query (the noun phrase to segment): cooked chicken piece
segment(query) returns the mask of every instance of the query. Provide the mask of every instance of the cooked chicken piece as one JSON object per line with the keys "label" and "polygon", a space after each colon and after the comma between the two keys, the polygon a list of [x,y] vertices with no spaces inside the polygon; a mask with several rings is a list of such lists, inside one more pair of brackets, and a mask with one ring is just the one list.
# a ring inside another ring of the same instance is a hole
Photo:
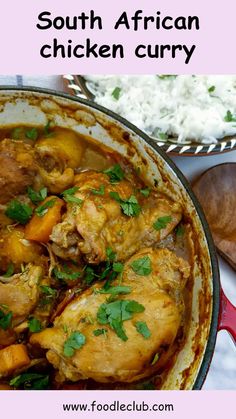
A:
{"label": "cooked chicken piece", "polygon": [[21,323],[33,310],[37,303],[39,296],[39,290],[38,285],[40,280],[42,276],[42,268],[31,264],[28,264],[23,273],[15,274],[9,278],[0,277],[0,305],[6,306],[13,314],[13,321],[14,325]]}
{"label": "cooked chicken piece", "polygon": [[31,146],[20,141],[14,141],[9,139],[0,140],[0,188],[1,192],[0,199],[0,204],[5,203],[17,195],[25,192],[27,186],[32,185],[35,176],[37,172],[37,166],[34,159],[34,151]]}
{"label": "cooked chicken piece", "polygon": [[[117,260],[123,260],[130,256],[142,247],[150,246],[166,237],[175,227],[181,219],[182,215],[182,210],[180,205],[163,196],[157,192],[153,192],[146,198],[141,194],[136,191],[135,185],[133,185],[127,180],[123,180],[115,184],[111,184],[108,175],[90,171],[84,172],[76,176],[75,183],[79,189],[74,196],[80,199],[82,203],[80,206],[76,204],[69,204],[66,214],[62,223],[55,226],[51,235],[51,239],[55,244],[63,249],[67,249],[71,246],[69,238],[77,229],[78,237],[77,241],[79,250],[85,257],[89,263],[97,263],[106,260],[106,249],[110,246],[117,255]],[[124,215],[119,201],[110,195],[111,192],[118,194],[121,200],[125,201],[132,197],[136,197],[141,207],[141,211],[134,216]],[[163,217],[168,220],[155,229],[153,225],[158,219]]]}
{"label": "cooked chicken piece", "polygon": [[[104,293],[103,284],[97,284],[91,289],[86,290],[76,297],[55,320],[54,327],[32,335],[30,341],[48,350],[46,357],[58,371],[57,380],[64,381],[68,379],[74,381],[91,378],[99,382],[132,382],[150,375],[163,366],[173,352],[173,344],[181,324],[182,315],[184,308],[182,292],[188,278],[190,269],[188,263],[168,250],[146,248],[139,252],[125,263],[123,273],[112,283],[112,287],[118,286],[129,287],[126,294],[120,294],[115,298],[107,300],[112,291]],[[65,350],[69,338],[73,332],[81,332],[85,340],[84,345],[68,354]],[[119,331],[107,319],[108,313],[112,313],[113,319],[119,320],[122,325],[126,338],[118,337]],[[143,306],[143,311],[127,313],[124,305],[130,301],[135,301]],[[145,337],[138,331],[138,326],[142,328],[144,323],[147,327]],[[101,316],[101,307],[103,303],[103,314]],[[107,310],[104,319],[104,310]],[[98,315],[100,309],[100,318]]]}

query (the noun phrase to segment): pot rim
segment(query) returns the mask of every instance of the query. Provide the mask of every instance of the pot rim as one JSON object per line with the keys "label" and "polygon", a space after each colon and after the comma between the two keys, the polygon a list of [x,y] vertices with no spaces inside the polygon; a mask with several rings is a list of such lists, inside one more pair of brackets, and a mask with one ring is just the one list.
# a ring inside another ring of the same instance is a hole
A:
{"label": "pot rim", "polygon": [[142,131],[124,118],[112,111],[92,101],[51,89],[42,88],[33,86],[26,86],[0,85],[0,91],[13,91],[18,92],[23,91],[31,93],[40,93],[64,98],[87,106],[99,111],[115,120],[125,126],[141,138],[152,148],[155,153],[158,153],[174,172],[187,192],[195,208],[204,230],[206,241],[209,251],[213,278],[212,313],[211,321],[208,339],[203,358],[192,389],[197,390],[201,389],[205,380],[210,366],[214,351],[216,340],[220,311],[220,280],[219,269],[216,251],[211,233],[201,206],[196,197],[188,181],[179,169],[163,150],[159,147],[155,141]]}

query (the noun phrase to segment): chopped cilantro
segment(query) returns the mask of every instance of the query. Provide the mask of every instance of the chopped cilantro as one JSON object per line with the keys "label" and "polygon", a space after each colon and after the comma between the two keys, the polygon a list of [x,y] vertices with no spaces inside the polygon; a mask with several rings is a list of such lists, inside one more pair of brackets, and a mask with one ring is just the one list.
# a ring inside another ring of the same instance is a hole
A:
{"label": "chopped cilantro", "polygon": [[180,224],[176,227],[175,232],[177,237],[182,237],[184,235],[185,231],[184,226],[181,224]]}
{"label": "chopped cilantro", "polygon": [[233,115],[230,110],[228,110],[224,118],[224,121],[227,122],[236,122],[236,116]]}
{"label": "chopped cilantro", "polygon": [[31,317],[30,317],[28,321],[29,331],[32,333],[36,333],[40,331],[41,331],[42,327],[40,322],[37,318]]}
{"label": "chopped cilantro", "polygon": [[8,265],[6,273],[2,276],[5,278],[8,278],[12,276],[14,273],[14,266],[12,262],[10,263],[8,264],[10,265]]}
{"label": "chopped cilantro", "polygon": [[64,195],[64,197],[63,197],[66,202],[68,203],[72,203],[72,204],[74,203],[80,206],[82,205],[83,201],[83,200],[79,198],[72,195],[66,194],[68,195]]}
{"label": "chopped cilantro", "polygon": [[44,127],[44,135],[47,137],[49,137],[53,135],[53,133],[54,132],[50,131],[51,126],[52,127],[53,122],[51,121],[47,121],[46,125]]}
{"label": "chopped cilantro", "polygon": [[120,96],[121,90],[121,88],[119,87],[115,87],[115,89],[113,90],[111,94],[115,100],[118,100]]}
{"label": "chopped cilantro", "polygon": [[108,175],[109,178],[111,183],[113,184],[119,182],[124,179],[125,175],[120,165],[119,164],[115,164],[114,166],[103,171],[104,174]]}
{"label": "chopped cilantro", "polygon": [[119,262],[114,262],[112,267],[114,272],[120,273],[123,272],[124,267],[123,263]]}
{"label": "chopped cilantro", "polygon": [[163,132],[158,132],[158,138],[159,138],[163,140],[167,140],[169,138],[168,134],[167,134]]}
{"label": "chopped cilantro", "polygon": [[144,306],[133,300],[118,300],[113,302],[107,303],[103,303],[99,308],[97,314],[97,320],[99,324],[109,324],[110,326],[121,340],[126,341],[128,338],[123,327],[123,322],[127,320],[132,319],[134,313],[142,312],[145,310]]}
{"label": "chopped cilantro", "polygon": [[34,204],[37,204],[42,201],[47,197],[47,188],[45,187],[43,188],[39,191],[38,192],[34,190],[30,187],[28,187],[27,192],[28,196]]}
{"label": "chopped cilantro", "polygon": [[63,191],[61,195],[65,196],[66,195],[74,195],[80,188],[76,186],[73,187],[68,189],[64,191]]}
{"label": "chopped cilantro", "polygon": [[106,250],[106,255],[109,261],[113,261],[115,259],[116,255],[114,251],[113,251],[111,247],[107,247]]}
{"label": "chopped cilantro", "polygon": [[91,192],[95,195],[104,195],[105,191],[105,186],[102,184],[99,189],[91,189]]}
{"label": "chopped cilantro", "polygon": [[64,269],[63,271],[56,268],[53,269],[53,272],[56,278],[62,280],[76,280],[81,276],[81,272],[76,271],[78,272],[73,271],[68,267],[66,265],[63,267]]}
{"label": "chopped cilantro", "polygon": [[75,350],[79,349],[85,344],[86,340],[85,336],[80,332],[76,331],[75,333],[74,331],[64,343],[63,352],[66,357],[70,357],[74,355]]}
{"label": "chopped cilantro", "polygon": [[131,293],[131,287],[127,286],[114,286],[106,289],[102,288],[98,291],[99,293],[104,294],[118,295],[121,294],[127,294]]}
{"label": "chopped cilantro", "polygon": [[0,309],[0,329],[6,330],[11,327],[11,325],[13,314],[11,311],[7,313],[6,313]]}
{"label": "chopped cilantro", "polygon": [[10,135],[13,140],[18,140],[24,137],[24,131],[22,127],[17,127],[13,129]]}
{"label": "chopped cilantro", "polygon": [[120,202],[119,203],[124,214],[131,217],[132,216],[137,216],[139,215],[141,211],[141,207],[138,202],[135,196],[133,195],[132,195],[127,199],[125,200],[120,198],[119,194],[116,192],[110,192],[110,196],[118,202]]}
{"label": "chopped cilantro", "polygon": [[151,365],[154,365],[159,359],[159,355],[160,354],[156,353],[151,363]]}
{"label": "chopped cilantro", "polygon": [[146,323],[146,322],[139,321],[135,323],[135,326],[138,332],[146,339],[150,338],[151,334],[151,333]]}
{"label": "chopped cilantro", "polygon": [[35,128],[33,128],[26,130],[25,134],[27,138],[34,141],[37,140],[38,136],[38,132],[37,128],[33,127]]}
{"label": "chopped cilantro", "polygon": [[49,385],[49,375],[47,375],[36,373],[24,373],[22,374],[17,376],[10,380],[9,385],[17,388],[22,387],[25,389],[32,390],[40,390],[47,389]]}
{"label": "chopped cilantro", "polygon": [[85,283],[89,285],[90,284],[94,281],[97,276],[94,270],[91,266],[87,266],[85,269],[85,278],[84,276]]}
{"label": "chopped cilantro", "polygon": [[49,286],[43,285],[41,285],[40,288],[42,292],[46,295],[50,297],[52,297],[56,296],[57,292],[58,291],[54,289]]}
{"label": "chopped cilantro", "polygon": [[27,223],[31,217],[33,212],[31,207],[29,205],[21,203],[21,202],[15,199],[11,201],[10,201],[5,212],[6,215],[13,220],[18,222],[23,225]]}
{"label": "chopped cilantro", "polygon": [[146,276],[150,274],[152,272],[151,261],[148,255],[143,257],[135,260],[130,265],[134,272],[138,275],[142,276]]}
{"label": "chopped cilantro", "polygon": [[176,75],[168,75],[164,74],[166,75],[157,75],[158,78],[162,80],[169,79],[174,79],[178,76]]}
{"label": "chopped cilantro", "polygon": [[153,224],[153,228],[158,231],[162,229],[165,229],[170,222],[172,221],[172,217],[170,216],[162,216],[164,217],[159,217]]}
{"label": "chopped cilantro", "polygon": [[93,335],[96,336],[105,335],[108,331],[107,329],[103,328],[99,329],[97,329],[93,331]]}
{"label": "chopped cilantro", "polygon": [[213,85],[208,88],[208,92],[211,93],[215,91],[215,86]]}
{"label": "chopped cilantro", "polygon": [[140,189],[140,192],[143,196],[148,197],[150,195],[151,189],[148,187],[144,189]]}
{"label": "chopped cilantro", "polygon": [[35,211],[36,215],[40,217],[42,217],[47,213],[49,208],[53,207],[56,201],[56,198],[54,198],[52,199],[47,201],[43,204],[37,207]]}

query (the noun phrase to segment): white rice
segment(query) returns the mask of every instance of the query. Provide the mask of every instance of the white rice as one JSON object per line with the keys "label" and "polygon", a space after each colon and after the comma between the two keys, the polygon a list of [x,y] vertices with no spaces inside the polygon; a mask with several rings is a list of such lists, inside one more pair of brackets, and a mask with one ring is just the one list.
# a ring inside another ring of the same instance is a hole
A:
{"label": "white rice", "polygon": [[[236,75],[222,75],[194,76],[184,75],[164,77],[156,75],[132,76],[90,75],[85,77],[88,82],[88,86],[96,95],[95,101],[121,115],[148,134],[161,139],[174,136],[179,143],[183,143],[189,140],[205,144],[214,143],[224,137],[236,134]],[[121,88],[119,98],[115,99],[112,94],[116,87]],[[229,110],[234,121],[227,123],[224,119]],[[213,91],[208,91],[211,86]]]}

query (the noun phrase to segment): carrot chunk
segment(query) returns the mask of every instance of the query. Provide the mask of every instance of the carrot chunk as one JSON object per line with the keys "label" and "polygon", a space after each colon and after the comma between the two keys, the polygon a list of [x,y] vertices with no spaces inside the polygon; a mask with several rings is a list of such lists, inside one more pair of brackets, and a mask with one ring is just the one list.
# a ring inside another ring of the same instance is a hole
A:
{"label": "carrot chunk", "polygon": [[61,221],[61,211],[64,204],[64,201],[56,196],[50,196],[45,199],[36,209],[34,215],[26,226],[25,233],[25,238],[29,240],[46,243],[50,240],[49,239],[50,235],[54,226]]}
{"label": "carrot chunk", "polygon": [[1,350],[0,351],[0,377],[6,376],[10,374],[14,371],[19,369],[30,364],[30,359],[27,352],[26,346],[22,344],[13,344]]}

